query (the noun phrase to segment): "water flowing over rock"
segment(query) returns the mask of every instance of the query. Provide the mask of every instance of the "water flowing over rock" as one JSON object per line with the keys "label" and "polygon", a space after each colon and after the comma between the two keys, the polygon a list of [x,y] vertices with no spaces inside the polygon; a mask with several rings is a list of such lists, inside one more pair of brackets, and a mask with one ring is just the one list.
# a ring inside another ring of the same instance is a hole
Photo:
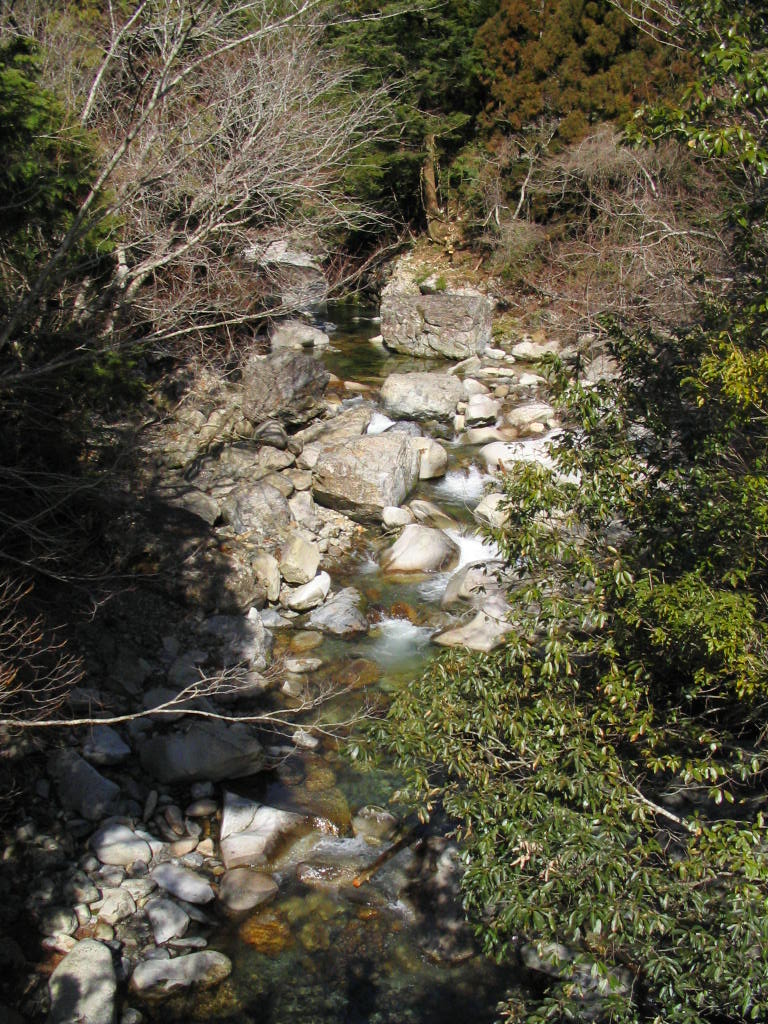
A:
{"label": "water flowing over rock", "polygon": [[378,522],[384,507],[400,505],[418,479],[418,456],[405,436],[387,432],[381,435],[365,435],[321,453],[313,473],[313,493],[316,501],[358,520]]}
{"label": "water flowing over rock", "polygon": [[405,527],[396,542],[381,558],[381,565],[383,570],[390,573],[409,572],[438,571],[450,569],[458,563],[460,555],[460,548],[441,530],[419,524],[412,524]]}
{"label": "water flowing over rock", "polygon": [[252,422],[258,423],[271,418],[279,419],[289,426],[299,426],[308,422],[323,410],[325,389],[330,379],[330,374],[320,362],[300,352],[284,350],[266,357],[252,356],[243,367],[242,385],[243,389],[243,415]]}
{"label": "water flowing over rock", "polygon": [[51,1007],[48,1024],[113,1024],[115,1017],[116,976],[109,947],[89,938],[77,943],[70,953],[63,959],[50,977],[49,988]]}
{"label": "water flowing over rock", "polygon": [[462,400],[463,390],[461,382],[456,376],[446,373],[416,372],[390,374],[381,390],[382,401],[388,412],[397,417],[423,419],[452,420],[458,403]]}
{"label": "water flowing over rock", "polygon": [[382,296],[381,311],[381,333],[385,345],[394,351],[420,356],[462,359],[483,351],[491,340],[491,322],[492,306],[489,299],[481,295],[446,293],[427,295],[408,295],[398,292],[388,292]]}

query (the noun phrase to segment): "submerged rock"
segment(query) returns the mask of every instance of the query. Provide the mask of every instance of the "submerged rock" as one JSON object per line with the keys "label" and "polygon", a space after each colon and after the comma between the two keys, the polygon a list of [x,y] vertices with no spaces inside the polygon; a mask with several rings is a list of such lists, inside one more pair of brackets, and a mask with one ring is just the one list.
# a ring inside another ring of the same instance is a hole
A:
{"label": "submerged rock", "polygon": [[207,988],[217,984],[230,975],[232,968],[231,961],[223,954],[210,950],[205,950],[167,960],[146,960],[137,965],[131,978],[130,987],[132,992],[147,1000],[163,999],[180,991],[192,987]]}
{"label": "submerged rock", "polygon": [[278,891],[278,886],[274,879],[271,875],[256,871],[246,867],[238,867],[226,872],[221,881],[219,895],[220,901],[228,911],[235,913],[250,910],[274,898]]}

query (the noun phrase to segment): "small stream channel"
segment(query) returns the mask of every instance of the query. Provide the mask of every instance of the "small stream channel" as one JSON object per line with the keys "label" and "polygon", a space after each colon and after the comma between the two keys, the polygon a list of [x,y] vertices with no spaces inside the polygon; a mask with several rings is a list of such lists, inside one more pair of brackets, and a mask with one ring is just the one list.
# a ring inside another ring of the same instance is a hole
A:
{"label": "small stream channel", "polygon": [[[431,936],[401,897],[404,875],[413,870],[414,852],[405,849],[366,886],[306,886],[296,879],[295,865],[302,852],[293,848],[284,871],[278,898],[249,919],[231,921],[210,942],[233,960],[233,975],[217,989],[163,1005],[162,1021],[187,1020],[241,1024],[477,1024],[492,1023],[499,1001],[518,986],[515,975],[474,953],[443,961],[430,953]],[[343,572],[333,571],[334,586],[356,586],[379,617],[368,636],[355,640],[338,640],[299,630],[277,634],[276,651],[287,656],[323,659],[312,684],[352,682],[353,690],[334,701],[326,717],[341,720],[358,710],[366,699],[382,699],[420,673],[439,649],[429,641],[449,573],[391,581],[380,574],[375,556],[383,544],[378,530],[371,530]],[[386,806],[399,781],[392,770],[362,774],[333,743],[323,743],[317,751],[292,750],[275,770],[235,789],[271,805],[327,818],[336,824],[342,836],[350,836],[350,814],[370,804]],[[341,306],[327,314],[336,325],[324,362],[337,377],[377,387],[390,372],[441,368],[438,363],[391,356],[367,339],[378,333],[378,323],[359,308]],[[476,534],[470,511],[482,496],[486,478],[473,460],[472,452],[441,439],[450,452],[449,472],[440,480],[421,484],[417,494],[437,504],[462,524],[452,535],[462,549],[461,564],[493,556],[493,551]],[[364,866],[377,856],[362,840],[348,838],[349,854]],[[281,863],[274,865],[275,876],[281,879]]]}

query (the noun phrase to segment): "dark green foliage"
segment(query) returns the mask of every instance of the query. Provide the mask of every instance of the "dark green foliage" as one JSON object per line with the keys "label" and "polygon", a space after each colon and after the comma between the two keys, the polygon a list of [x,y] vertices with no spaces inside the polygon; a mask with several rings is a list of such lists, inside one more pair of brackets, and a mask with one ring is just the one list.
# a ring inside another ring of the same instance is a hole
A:
{"label": "dark green foliage", "polygon": [[336,31],[348,58],[361,69],[356,75],[363,88],[389,83],[398,99],[397,115],[398,135],[388,145],[376,147],[355,171],[355,184],[365,186],[371,195],[408,220],[418,220],[421,214],[420,174],[429,134],[436,137],[439,153],[450,158],[471,135],[475,116],[482,107],[482,93],[478,77],[479,55],[472,44],[475,32],[496,6],[495,0],[453,0],[420,6],[394,0],[383,4],[367,0],[355,0],[345,6],[345,22]]}
{"label": "dark green foliage", "polygon": [[541,118],[560,120],[559,137],[565,143],[584,136],[590,126],[605,120],[625,120],[639,104],[654,97],[661,88],[669,88],[669,77],[675,66],[657,43],[636,30],[608,0],[501,0],[497,11],[478,32],[477,45],[482,53],[483,75],[490,96],[484,119],[489,130],[518,131]]}

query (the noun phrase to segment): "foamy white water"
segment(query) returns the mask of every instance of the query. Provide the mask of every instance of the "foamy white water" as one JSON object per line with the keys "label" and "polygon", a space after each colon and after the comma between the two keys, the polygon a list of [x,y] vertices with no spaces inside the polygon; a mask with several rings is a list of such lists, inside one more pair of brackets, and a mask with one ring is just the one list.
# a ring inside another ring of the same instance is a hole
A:
{"label": "foamy white water", "polygon": [[434,485],[434,493],[436,498],[456,503],[464,503],[473,508],[483,495],[486,485],[491,478],[489,474],[482,471],[477,465],[473,464],[468,467],[449,471],[438,481]]}
{"label": "foamy white water", "polygon": [[380,664],[389,667],[408,660],[428,645],[432,631],[429,627],[415,625],[406,619],[394,618],[385,618],[373,627],[366,643],[367,655]]}

